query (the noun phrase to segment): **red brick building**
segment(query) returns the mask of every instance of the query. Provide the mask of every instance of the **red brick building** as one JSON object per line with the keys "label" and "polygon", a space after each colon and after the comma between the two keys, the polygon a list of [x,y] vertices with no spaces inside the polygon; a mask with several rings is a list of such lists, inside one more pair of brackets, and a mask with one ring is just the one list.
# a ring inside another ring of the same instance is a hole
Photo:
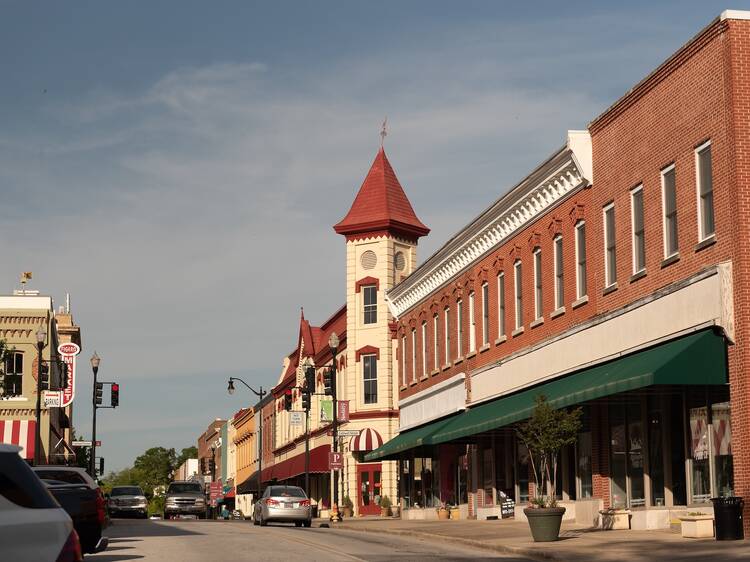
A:
{"label": "red brick building", "polygon": [[750,13],[727,11],[721,15],[589,125],[587,131],[569,131],[565,145],[451,239],[386,296],[398,324],[395,349],[398,363],[400,434],[368,456],[369,460],[400,459],[400,494],[406,517],[429,517],[440,503],[458,504],[469,516],[496,515],[505,496],[525,507],[530,489],[527,453],[515,437],[513,425],[529,416],[535,395],[545,394],[556,407],[583,406],[584,424],[576,445],[563,452],[556,494],[568,508],[567,517],[590,523],[602,507],[629,507],[632,528],[667,527],[677,512],[695,504],[710,510],[710,497],[734,494],[750,498],[750,389],[749,385],[750,225],[749,157],[750,79],[745,70],[750,43]]}

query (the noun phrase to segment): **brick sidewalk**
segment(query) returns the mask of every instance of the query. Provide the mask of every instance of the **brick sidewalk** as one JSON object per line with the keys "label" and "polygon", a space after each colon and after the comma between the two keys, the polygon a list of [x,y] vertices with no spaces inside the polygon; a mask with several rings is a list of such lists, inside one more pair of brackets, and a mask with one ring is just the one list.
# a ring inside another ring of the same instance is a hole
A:
{"label": "brick sidewalk", "polygon": [[464,544],[504,553],[509,553],[538,560],[613,561],[713,561],[750,560],[750,541],[726,541],[718,542],[712,539],[683,539],[679,533],[668,531],[603,531],[564,524],[561,533],[561,540],[553,543],[533,543],[527,523],[508,520],[490,521],[409,521],[397,519],[364,518],[360,519],[348,519],[333,526],[338,529],[362,532],[387,533],[409,536],[425,540],[437,540]]}

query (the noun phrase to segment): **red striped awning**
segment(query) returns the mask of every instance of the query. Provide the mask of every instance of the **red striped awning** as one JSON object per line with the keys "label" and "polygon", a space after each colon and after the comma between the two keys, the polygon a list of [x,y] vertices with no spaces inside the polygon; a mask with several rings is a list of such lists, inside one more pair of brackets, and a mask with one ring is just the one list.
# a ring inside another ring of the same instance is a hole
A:
{"label": "red striped awning", "polygon": [[[274,480],[283,481],[305,473],[305,454],[302,453],[263,469],[262,479],[265,482]],[[330,444],[325,444],[310,450],[310,462],[309,467],[310,473],[322,473],[329,472],[329,453],[331,449]]]}
{"label": "red striped awning", "polygon": [[355,452],[365,452],[374,450],[383,445],[383,439],[377,431],[371,428],[363,428],[359,435],[352,437],[350,444],[350,451]]}
{"label": "red striped awning", "polygon": [[22,448],[19,453],[22,458],[29,460],[34,460],[36,420],[0,420],[0,443],[17,445]]}

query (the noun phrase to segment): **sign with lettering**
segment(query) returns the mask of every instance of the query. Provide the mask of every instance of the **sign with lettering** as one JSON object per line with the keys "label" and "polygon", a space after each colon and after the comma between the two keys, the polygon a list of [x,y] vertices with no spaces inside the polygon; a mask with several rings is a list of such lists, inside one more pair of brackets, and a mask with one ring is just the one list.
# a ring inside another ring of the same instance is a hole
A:
{"label": "sign with lettering", "polygon": [[299,426],[303,425],[304,416],[303,412],[296,411],[292,411],[290,414],[290,425],[295,426]]}
{"label": "sign with lettering", "polygon": [[337,416],[338,422],[344,423],[349,421],[349,400],[338,400],[337,403],[338,408]]}
{"label": "sign with lettering", "polygon": [[329,454],[329,466],[330,470],[343,470],[343,453],[339,452],[335,452],[331,451]]}
{"label": "sign with lettering", "polygon": [[515,504],[514,500],[510,498],[506,498],[501,504],[501,515],[502,519],[510,518],[514,518],[515,514]]}
{"label": "sign with lettering", "polygon": [[48,391],[44,390],[42,395],[43,397],[43,403],[45,408],[56,407],[60,407],[62,398],[60,391]]}
{"label": "sign with lettering", "polygon": [[333,418],[333,404],[332,400],[321,400],[320,405],[321,410],[320,413],[320,421],[325,423],[326,422],[332,422]]}

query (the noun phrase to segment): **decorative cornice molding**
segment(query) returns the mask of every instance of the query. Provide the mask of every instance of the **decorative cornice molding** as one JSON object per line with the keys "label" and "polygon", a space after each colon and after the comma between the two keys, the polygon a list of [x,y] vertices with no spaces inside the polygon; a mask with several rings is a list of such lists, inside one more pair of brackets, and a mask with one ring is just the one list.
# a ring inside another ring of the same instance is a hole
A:
{"label": "decorative cornice molding", "polygon": [[360,293],[362,287],[366,286],[370,286],[374,285],[376,288],[376,290],[379,290],[379,279],[371,276],[367,276],[359,280],[355,284],[355,292]]}
{"label": "decorative cornice molding", "polygon": [[376,356],[376,360],[380,360],[380,351],[378,347],[369,345],[362,347],[355,352],[355,361],[359,362],[362,355],[368,355],[373,354]]}
{"label": "decorative cornice molding", "polygon": [[476,218],[402,282],[389,291],[386,298],[393,315],[398,318],[436,290],[451,283],[464,270],[508,240],[574,191],[591,183],[591,142],[587,131],[568,132],[567,143],[526,178]]}

